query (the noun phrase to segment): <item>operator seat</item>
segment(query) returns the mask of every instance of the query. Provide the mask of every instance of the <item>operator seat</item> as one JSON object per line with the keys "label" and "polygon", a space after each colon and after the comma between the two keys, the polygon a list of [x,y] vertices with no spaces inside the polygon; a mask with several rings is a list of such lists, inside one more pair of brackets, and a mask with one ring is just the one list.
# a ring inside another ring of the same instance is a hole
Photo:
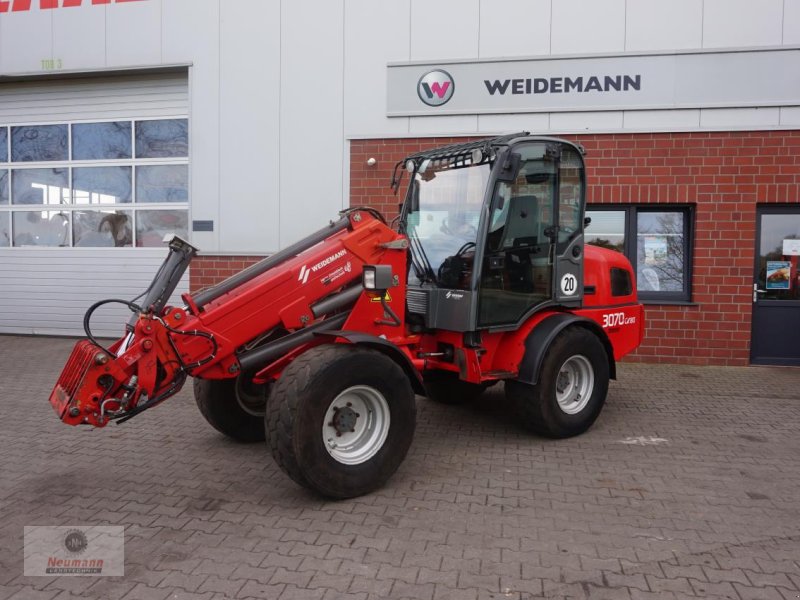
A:
{"label": "operator seat", "polygon": [[534,281],[533,264],[531,255],[539,251],[536,247],[538,239],[538,200],[534,195],[511,197],[508,208],[507,221],[503,230],[498,250],[505,253],[505,259],[507,278],[508,290],[513,292],[530,293],[534,291]]}
{"label": "operator seat", "polygon": [[511,197],[509,201],[509,206],[506,223],[502,231],[502,237],[497,247],[500,250],[522,246],[535,246],[537,242],[538,225],[537,221],[538,213],[538,198],[533,195]]}

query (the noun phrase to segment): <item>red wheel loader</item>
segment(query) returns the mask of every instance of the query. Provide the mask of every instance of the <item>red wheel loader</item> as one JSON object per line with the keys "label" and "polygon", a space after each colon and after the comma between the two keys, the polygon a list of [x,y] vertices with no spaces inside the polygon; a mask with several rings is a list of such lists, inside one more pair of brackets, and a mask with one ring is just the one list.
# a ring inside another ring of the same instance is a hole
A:
{"label": "red wheel loader", "polygon": [[[562,438],[586,432],[601,412],[617,360],[639,346],[643,333],[643,309],[637,300],[632,266],[621,253],[584,245],[585,174],[582,148],[571,142],[521,133],[413,153],[395,167],[392,185],[397,193],[407,172],[407,190],[395,230],[372,208],[352,208],[319,231],[210,288],[183,296],[181,307],[166,304],[197,250],[177,237],[169,243],[169,253],[141,301],[107,300],[90,307],[84,322],[88,338],[77,343],[51,395],[50,401],[64,423],[102,427],[112,420],[121,423],[171,397],[192,376],[199,412],[221,433],[241,441],[266,441],[279,467],[296,482],[331,498],[362,496],[384,484],[404,460],[415,430],[415,393],[443,403],[467,402],[501,380],[524,426],[543,436]],[[106,348],[91,335],[90,320],[94,309],[107,302],[123,302],[134,312],[122,338]]]}

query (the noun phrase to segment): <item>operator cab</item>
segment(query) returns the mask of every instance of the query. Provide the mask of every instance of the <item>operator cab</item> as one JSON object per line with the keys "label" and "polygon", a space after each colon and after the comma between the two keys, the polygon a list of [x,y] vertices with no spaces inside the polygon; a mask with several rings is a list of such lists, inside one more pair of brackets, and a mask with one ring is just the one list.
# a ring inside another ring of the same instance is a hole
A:
{"label": "operator cab", "polygon": [[407,295],[410,324],[465,332],[486,329],[515,328],[538,309],[555,305],[581,307],[583,295],[583,240],[585,192],[583,149],[565,140],[533,136],[521,133],[425,151],[407,157],[403,163],[410,180],[400,219],[400,231],[408,236],[410,247],[410,266]]}

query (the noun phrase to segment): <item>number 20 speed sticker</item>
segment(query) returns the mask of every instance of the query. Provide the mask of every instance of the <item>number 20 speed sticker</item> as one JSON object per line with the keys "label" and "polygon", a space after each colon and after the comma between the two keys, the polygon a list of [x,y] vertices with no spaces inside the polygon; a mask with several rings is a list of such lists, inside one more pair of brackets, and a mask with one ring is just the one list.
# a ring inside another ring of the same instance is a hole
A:
{"label": "number 20 speed sticker", "polygon": [[568,273],[563,276],[560,283],[562,294],[569,296],[574,295],[577,291],[577,279],[575,275]]}

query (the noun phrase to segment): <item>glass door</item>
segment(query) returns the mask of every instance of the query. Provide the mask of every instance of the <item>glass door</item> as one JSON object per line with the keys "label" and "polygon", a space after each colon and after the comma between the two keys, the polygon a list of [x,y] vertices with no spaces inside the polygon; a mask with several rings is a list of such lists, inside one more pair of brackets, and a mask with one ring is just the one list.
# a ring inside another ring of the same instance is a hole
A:
{"label": "glass door", "polygon": [[797,268],[800,255],[800,206],[792,207],[759,207],[757,215],[757,228],[753,290],[753,309],[751,347],[751,362],[755,364],[800,365],[800,273]]}

